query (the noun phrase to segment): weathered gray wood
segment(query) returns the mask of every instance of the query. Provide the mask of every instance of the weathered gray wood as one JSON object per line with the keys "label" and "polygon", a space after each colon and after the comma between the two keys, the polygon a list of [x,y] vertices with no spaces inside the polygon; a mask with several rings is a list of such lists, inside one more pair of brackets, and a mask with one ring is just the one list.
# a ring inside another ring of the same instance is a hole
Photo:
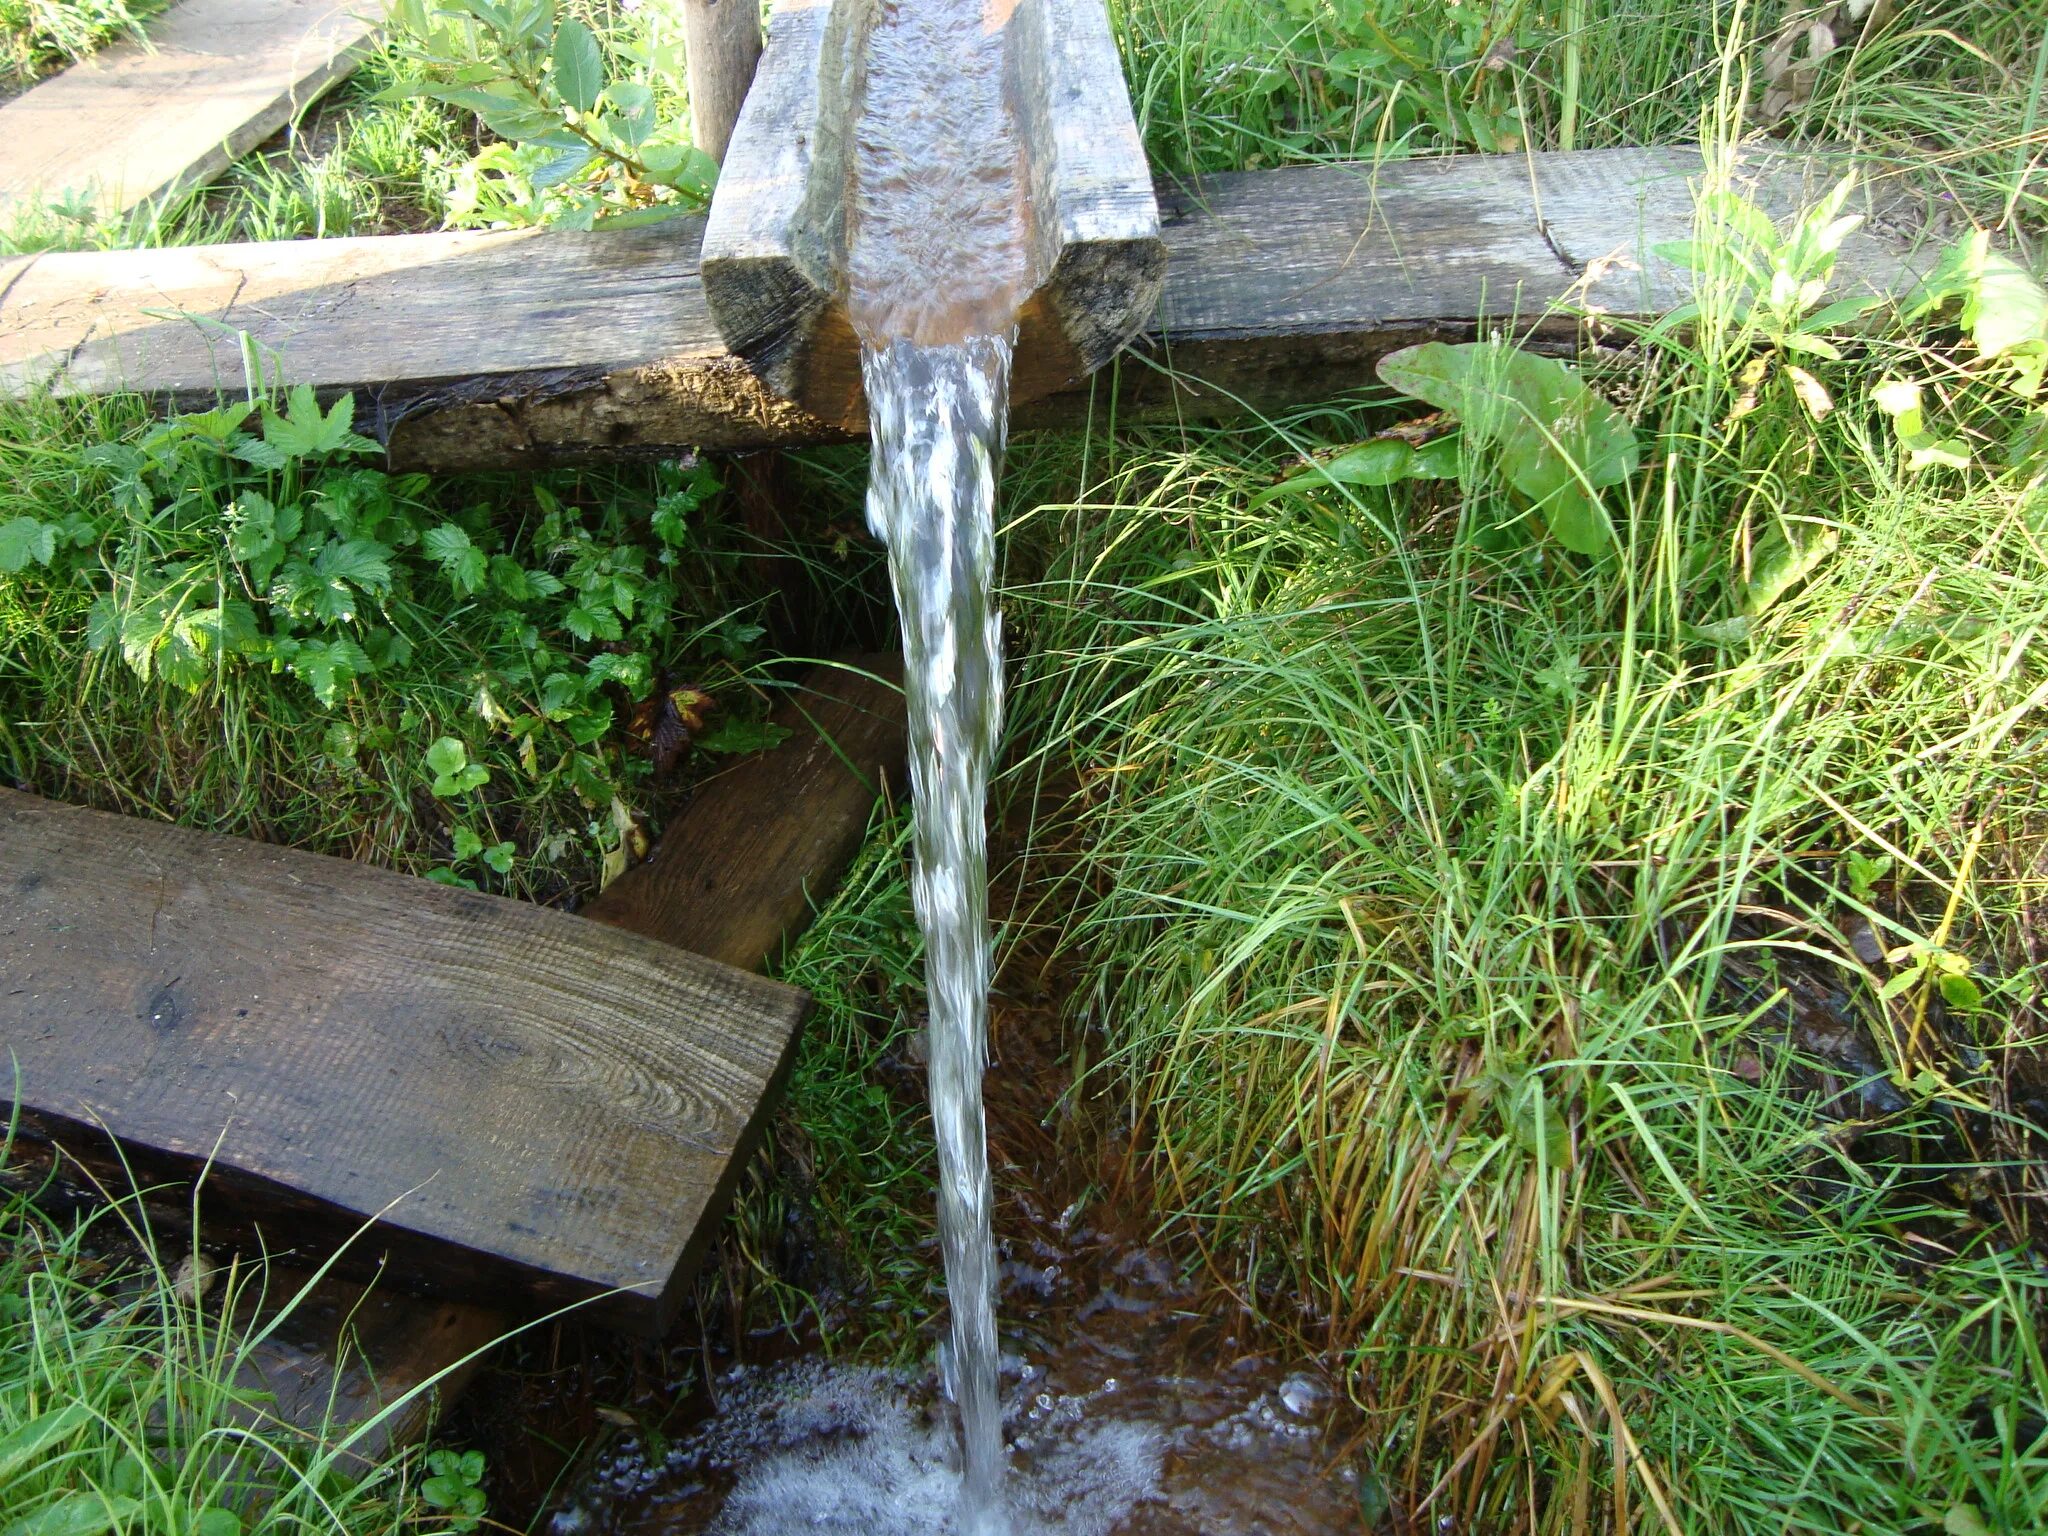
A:
{"label": "weathered gray wood", "polygon": [[[857,341],[845,308],[846,203],[853,170],[850,135],[859,110],[860,50],[874,18],[877,0],[783,0],[772,16],[769,44],[735,133],[702,242],[702,281],[721,335],[772,389],[821,419],[857,432],[866,426]],[[1166,261],[1152,183],[1102,0],[997,0],[983,12],[1000,31],[1014,81],[1027,219],[1040,284],[1021,314],[1012,397],[1023,402],[1069,387],[1104,362],[1139,329],[1157,301]]]}
{"label": "weathered gray wood", "polygon": [[693,138],[712,158],[722,161],[763,48],[759,0],[682,0],[682,15]]}
{"label": "weathered gray wood", "polygon": [[[23,258],[0,263],[0,390],[19,392],[40,382],[74,395],[132,389],[185,406],[244,389],[238,328],[270,351],[283,378],[359,395],[358,421],[388,437],[395,461],[430,468],[518,465],[689,447],[743,449],[832,440],[849,434],[779,399],[719,341],[698,280],[697,222],[606,234],[518,231]],[[1666,313],[1685,292],[1686,274],[1654,256],[1656,246],[1688,237],[1698,150],[1677,148],[1314,167],[1219,177],[1160,193],[1170,264],[1165,291],[1139,350],[1174,373],[1129,361],[1113,385],[1120,419],[1212,419],[1326,398],[1373,384],[1375,360],[1400,346],[1498,327],[1533,346],[1566,352],[1584,342],[1589,311],[1633,319]],[[1835,293],[1896,292],[1925,265],[1923,201],[1908,180],[1877,178],[1857,198],[1876,218],[1843,246]],[[1762,204],[1782,213],[1825,192],[1840,165],[1757,147],[1742,162]],[[1073,423],[1096,397],[1086,386],[1019,406],[1018,427]]]}
{"label": "weathered gray wood", "polygon": [[210,1219],[267,1228],[275,1250],[380,1217],[350,1255],[370,1264],[386,1253],[411,1282],[457,1297],[561,1303],[601,1297],[594,1314],[634,1330],[664,1329],[775,1095],[809,1002],[802,993],[663,944],[528,904],[461,892],[339,860],[97,813],[0,790],[0,1041],[18,1063],[22,1111],[44,1132],[111,1134],[129,1155],[188,1167],[212,1159]]}
{"label": "weathered gray wood", "polygon": [[213,177],[271,135],[349,73],[368,50],[382,14],[382,0],[182,0],[148,25],[146,40],[118,42],[0,106],[0,216],[28,201],[69,194],[83,197],[104,214],[118,214]]}

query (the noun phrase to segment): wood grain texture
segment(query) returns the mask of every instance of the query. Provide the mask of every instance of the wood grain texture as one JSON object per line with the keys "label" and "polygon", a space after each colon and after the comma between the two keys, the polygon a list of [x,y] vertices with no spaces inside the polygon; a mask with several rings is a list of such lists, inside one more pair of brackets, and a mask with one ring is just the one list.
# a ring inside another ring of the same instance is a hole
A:
{"label": "wood grain texture", "polygon": [[797,932],[861,846],[876,799],[892,782],[901,785],[907,741],[899,657],[855,656],[840,665],[813,669],[775,709],[771,718],[792,734],[771,751],[741,761],[699,788],[686,813],[668,829],[652,859],[622,874],[586,911],[592,919],[651,934],[735,966],[757,968],[775,957],[785,939]]}
{"label": "wood grain texture", "polygon": [[454,890],[338,860],[62,806],[0,790],[0,1043],[19,1063],[22,1109],[45,1125],[109,1133],[127,1150],[187,1166],[212,1158],[210,1212],[296,1238],[380,1218],[353,1252],[367,1262],[388,1251],[401,1272],[444,1295],[557,1304],[596,1298],[595,1315],[644,1332],[663,1329],[775,1094],[809,1003],[803,993],[640,937],[533,906]]}
{"label": "wood grain texture", "polygon": [[290,121],[321,94],[353,71],[379,27],[383,0],[182,0],[147,26],[146,42],[120,41],[0,106],[0,215],[18,203],[70,194],[86,197],[102,214],[118,214],[213,177]]}
{"label": "wood grain texture", "polygon": [[[778,0],[753,91],[736,129],[702,240],[703,282],[719,333],[775,392],[800,404],[805,412],[854,434],[866,430],[858,343],[845,307],[846,203],[854,177],[851,138],[859,113],[860,50],[877,17],[877,0]],[[1010,0],[983,13],[1001,19],[1023,157],[1024,193],[1039,286],[1021,314],[1012,399],[1032,400],[1071,386],[1105,361],[1139,329],[1157,301],[1165,263],[1158,209],[1103,0]]]}
{"label": "wood grain texture", "polygon": [[[699,284],[699,222],[681,221],[622,233],[506,232],[19,258],[0,264],[0,389],[101,393],[129,387],[177,406],[242,391],[240,345],[188,316],[220,322],[277,352],[285,378],[359,396],[358,420],[387,437],[395,462],[429,468],[523,465],[690,447],[734,450],[833,440],[849,432],[789,405],[722,345]],[[1686,274],[1655,256],[1656,246],[1688,237],[1699,151],[1677,148],[1399,162],[1377,168],[1322,166],[1224,176],[1158,192],[1170,267],[1157,312],[1107,394],[1085,386],[1018,407],[1017,427],[1067,425],[1114,401],[1122,419],[1212,419],[1328,398],[1373,385],[1376,359],[1415,341],[1463,339],[1495,326],[1534,347],[1566,353],[1589,340],[1587,316],[1649,317],[1667,312],[1686,292]],[[1873,220],[1844,245],[1833,293],[1896,292],[1923,271],[1942,232],[1910,178],[1876,175],[1859,196]],[[1781,213],[1821,195],[1842,164],[1756,149],[1742,165],[1759,202]]]}
{"label": "wood grain texture", "polygon": [[715,159],[722,162],[762,51],[762,33],[758,0],[682,0],[682,18],[686,57],[687,81],[694,142]]}

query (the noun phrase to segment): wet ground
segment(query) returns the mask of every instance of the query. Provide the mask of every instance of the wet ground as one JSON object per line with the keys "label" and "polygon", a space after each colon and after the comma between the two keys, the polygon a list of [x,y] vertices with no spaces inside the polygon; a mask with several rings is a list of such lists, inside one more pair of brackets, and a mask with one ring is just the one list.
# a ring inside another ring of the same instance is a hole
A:
{"label": "wet ground", "polygon": [[[1001,1382],[1014,1530],[1086,1536],[1332,1536],[1366,1529],[1342,1393],[1315,1362],[1254,1349],[1243,1313],[1146,1237],[1150,1200],[1114,1135],[1073,1113],[1060,1034],[1061,974],[1029,940],[1011,948],[992,1005],[988,1109],[1000,1266]],[[813,1339],[779,1331],[740,1335],[692,1316],[662,1345],[636,1345],[567,1327],[533,1343],[470,1390],[454,1430],[491,1454],[495,1519],[559,1536],[678,1536],[698,1532],[857,1531],[866,1536],[948,1531],[957,1433],[930,1360],[906,1373],[829,1360]],[[917,1063],[904,1063],[902,1091],[918,1094]]]}

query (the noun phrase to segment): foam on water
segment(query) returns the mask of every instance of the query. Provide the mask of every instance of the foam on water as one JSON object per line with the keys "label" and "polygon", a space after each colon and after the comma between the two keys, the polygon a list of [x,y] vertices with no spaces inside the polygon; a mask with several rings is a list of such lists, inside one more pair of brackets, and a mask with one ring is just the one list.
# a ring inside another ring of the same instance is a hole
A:
{"label": "foam on water", "polygon": [[[872,1536],[966,1536],[955,1447],[950,1425],[921,1406],[913,1383],[883,1371],[804,1364],[729,1378],[719,1422],[725,1441],[705,1447],[708,1453],[743,1471],[710,1530],[716,1536],[773,1536],[796,1531]],[[1018,1527],[1060,1536],[1108,1536],[1140,1503],[1156,1496],[1166,1438],[1152,1426],[1074,1414],[1036,1429],[1033,1453],[1016,1468],[1006,1490],[1010,1518]]]}

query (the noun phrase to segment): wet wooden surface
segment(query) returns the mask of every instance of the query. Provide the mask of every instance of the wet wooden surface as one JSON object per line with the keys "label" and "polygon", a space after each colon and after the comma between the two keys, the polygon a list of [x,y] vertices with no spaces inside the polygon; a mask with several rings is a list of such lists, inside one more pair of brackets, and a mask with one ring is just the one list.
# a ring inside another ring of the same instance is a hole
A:
{"label": "wet wooden surface", "polygon": [[803,993],[655,941],[528,904],[465,892],[335,859],[63,806],[0,789],[0,1045],[15,1058],[21,1107],[38,1129],[84,1146],[109,1136],[144,1170],[190,1171],[208,1162],[208,1221],[265,1233],[272,1252],[329,1241],[377,1218],[348,1248],[352,1265],[387,1263],[411,1285],[463,1300],[584,1303],[613,1324],[653,1334],[666,1327],[777,1092],[809,1001]]}
{"label": "wet wooden surface", "polygon": [[84,197],[102,214],[121,214],[166,193],[208,181],[282,127],[354,68],[371,46],[384,0],[183,0],[144,24],[144,41],[118,41],[0,106],[0,215],[29,200]]}
{"label": "wet wooden surface", "polygon": [[[773,395],[718,339],[698,276],[700,221],[680,219],[636,231],[461,233],[144,252],[53,255],[0,262],[0,391],[46,384],[72,394],[132,389],[183,406],[242,392],[241,328],[295,381],[358,394],[358,424],[386,435],[397,462],[431,468],[524,465],[689,447],[742,449],[831,440],[846,435]],[[1113,379],[1121,419],[1205,419],[1329,398],[1374,384],[1373,363],[1399,346],[1499,329],[1537,347],[1569,352],[1588,338],[1585,316],[1645,317],[1665,314],[1688,293],[1688,276],[1658,248],[1690,237],[1699,151],[1676,148],[1448,159],[1245,173],[1159,191],[1170,262],[1164,294],[1146,335]],[[1926,209],[1910,182],[1879,176],[1858,197],[1873,219],[1844,245],[1833,295],[1896,291],[1927,263]],[[1741,171],[1758,202],[1781,212],[1822,194],[1841,166],[1755,149]],[[1073,424],[1113,398],[1088,386],[1019,407],[1016,426]]]}

